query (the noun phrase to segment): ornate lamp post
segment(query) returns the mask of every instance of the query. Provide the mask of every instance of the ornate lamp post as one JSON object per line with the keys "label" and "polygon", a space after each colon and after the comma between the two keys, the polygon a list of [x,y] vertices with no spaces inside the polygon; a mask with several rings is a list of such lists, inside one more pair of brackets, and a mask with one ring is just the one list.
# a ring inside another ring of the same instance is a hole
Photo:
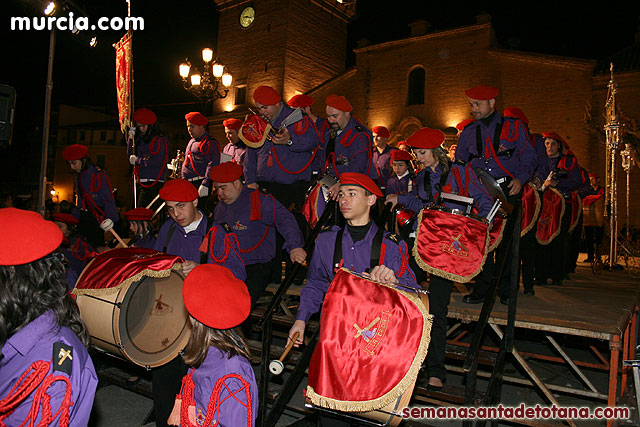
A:
{"label": "ornate lamp post", "polygon": [[215,59],[213,50],[209,48],[202,49],[203,71],[201,74],[198,68],[193,69],[189,60],[187,58],[179,67],[179,74],[183,81],[184,88],[200,99],[208,101],[225,98],[232,83],[232,75],[224,70],[224,65]]}

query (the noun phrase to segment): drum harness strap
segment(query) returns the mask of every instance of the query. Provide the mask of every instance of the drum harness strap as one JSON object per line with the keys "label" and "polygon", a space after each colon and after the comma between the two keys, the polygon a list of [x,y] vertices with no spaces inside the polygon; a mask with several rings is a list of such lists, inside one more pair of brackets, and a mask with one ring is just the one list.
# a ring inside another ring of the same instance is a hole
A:
{"label": "drum harness strap", "polygon": [[[513,175],[507,171],[502,165],[498,159],[498,157],[505,157],[509,158],[513,155],[514,149],[506,150],[500,150],[500,142],[503,125],[505,123],[497,123],[495,129],[494,136],[492,143],[493,153],[495,154],[494,158],[499,167],[510,177]],[[491,155],[488,148],[486,153],[483,153],[483,144],[480,123],[476,127],[476,150],[477,154],[470,153],[469,158],[469,162],[476,158],[480,158],[484,157],[485,161],[485,169]]]}
{"label": "drum harness strap", "polygon": [[[423,199],[418,193],[418,198],[425,204],[429,204],[433,202],[433,196],[432,194],[433,190],[431,184],[430,174],[428,170],[424,170],[424,188],[427,195],[427,199]],[[447,180],[448,174],[441,174],[439,182],[435,186],[436,193],[440,193]]]}
{"label": "drum harness strap", "polygon": [[[377,265],[380,265],[382,248],[382,243],[384,232],[383,228],[379,227],[377,232],[372,242],[370,261],[370,267],[365,271],[368,272]],[[334,248],[333,263],[334,268],[338,268],[342,262],[342,240],[345,228],[340,228],[336,237]]]}

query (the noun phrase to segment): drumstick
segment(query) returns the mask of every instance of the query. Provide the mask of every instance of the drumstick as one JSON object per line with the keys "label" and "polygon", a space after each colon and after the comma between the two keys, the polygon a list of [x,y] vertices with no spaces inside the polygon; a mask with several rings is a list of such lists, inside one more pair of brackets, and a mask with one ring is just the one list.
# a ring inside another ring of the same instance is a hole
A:
{"label": "drumstick", "polygon": [[124,248],[128,248],[128,246],[121,238],[113,228],[113,222],[110,218],[106,218],[100,225],[101,229],[104,231],[109,231],[119,242]]}
{"label": "drumstick", "polygon": [[159,194],[145,207],[148,209],[152,208],[151,207],[159,198],[160,197]]}
{"label": "drumstick", "polygon": [[280,362],[282,362],[289,352],[293,346],[295,342],[299,336],[299,331],[297,331],[294,335],[289,343],[286,347],[282,355],[279,359]]}
{"label": "drumstick", "polygon": [[272,374],[277,375],[281,374],[284,370],[284,366],[282,362],[295,343],[299,335],[299,332],[296,332],[293,337],[289,343],[286,347],[281,357],[277,360],[272,360],[269,364],[269,370]]}
{"label": "drumstick", "polygon": [[152,216],[152,219],[165,207],[166,203],[167,202],[163,202],[157,209]]}

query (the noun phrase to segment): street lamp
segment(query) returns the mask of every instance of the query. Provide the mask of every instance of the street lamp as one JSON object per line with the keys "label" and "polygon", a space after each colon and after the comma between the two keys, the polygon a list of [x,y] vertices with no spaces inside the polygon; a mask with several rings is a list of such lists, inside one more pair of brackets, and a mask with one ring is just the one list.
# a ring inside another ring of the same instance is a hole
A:
{"label": "street lamp", "polygon": [[213,50],[209,48],[202,49],[203,70],[202,74],[197,67],[192,70],[191,62],[187,59],[179,65],[179,74],[183,81],[183,87],[197,97],[207,101],[225,98],[232,83],[232,75],[224,70],[224,65],[216,60],[214,60],[214,54]]}

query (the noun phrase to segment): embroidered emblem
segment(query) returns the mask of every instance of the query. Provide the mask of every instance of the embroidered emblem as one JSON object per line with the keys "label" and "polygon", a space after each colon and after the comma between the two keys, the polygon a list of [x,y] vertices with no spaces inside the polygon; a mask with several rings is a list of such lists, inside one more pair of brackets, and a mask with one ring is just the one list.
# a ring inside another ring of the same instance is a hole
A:
{"label": "embroidered emblem", "polygon": [[235,224],[232,228],[235,230],[246,230],[248,227],[240,223],[238,219]]}
{"label": "embroidered emblem", "polygon": [[147,258],[151,258],[157,256],[158,254],[162,254],[159,252],[155,252],[151,254],[138,254],[133,256],[132,258],[135,260],[139,260]]}
{"label": "embroidered emblem", "polygon": [[155,299],[155,303],[152,309],[151,314],[152,315],[165,315],[173,312],[173,307],[170,305],[162,301],[162,294],[160,294],[158,298]]}
{"label": "embroidered emblem", "polygon": [[56,371],[63,372],[70,376],[72,372],[73,350],[71,346],[67,345],[62,342],[56,342],[53,346],[53,352],[52,356],[53,364],[52,368],[54,372]]}
{"label": "embroidered emblem", "polygon": [[[206,419],[206,417],[203,412],[203,408],[199,407],[198,406],[196,417],[196,423],[200,426],[202,426],[204,423]],[[213,423],[216,424],[216,422],[214,419]]]}
{"label": "embroidered emblem", "polygon": [[455,256],[462,257],[469,257],[469,250],[458,240],[462,237],[460,233],[457,237],[453,237],[451,243],[447,244],[443,244],[442,251],[450,253]]}
{"label": "embroidered emblem", "polygon": [[[390,310],[383,310],[380,316],[376,317],[369,325],[361,329],[355,322],[352,326],[356,329],[356,333],[354,339],[361,337],[366,344],[362,349],[368,354],[373,355],[377,347],[385,336],[391,314]],[[377,328],[373,327],[377,325]]]}

